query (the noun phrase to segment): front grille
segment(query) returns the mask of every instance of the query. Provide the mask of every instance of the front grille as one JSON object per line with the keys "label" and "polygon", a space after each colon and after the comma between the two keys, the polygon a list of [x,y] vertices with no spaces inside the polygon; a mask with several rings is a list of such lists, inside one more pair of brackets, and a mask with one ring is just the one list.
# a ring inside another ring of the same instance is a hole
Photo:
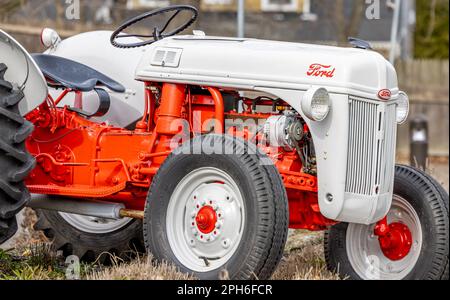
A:
{"label": "front grille", "polygon": [[396,116],[396,103],[383,103],[354,97],[350,97],[349,107],[349,140],[347,170],[346,192],[348,193],[373,196],[379,194],[384,194],[392,191],[395,162],[396,138],[397,129]]}

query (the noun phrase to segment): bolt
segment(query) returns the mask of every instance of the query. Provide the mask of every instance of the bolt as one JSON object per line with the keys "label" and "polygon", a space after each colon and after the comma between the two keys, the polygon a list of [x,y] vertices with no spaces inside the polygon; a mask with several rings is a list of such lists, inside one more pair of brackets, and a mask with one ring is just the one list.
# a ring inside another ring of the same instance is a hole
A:
{"label": "bolt", "polygon": [[222,223],[220,222],[216,222],[215,226],[218,230],[219,229],[222,227]]}
{"label": "bolt", "polygon": [[389,263],[387,266],[388,270],[391,271],[393,270],[393,265]]}
{"label": "bolt", "polygon": [[231,245],[231,241],[228,239],[226,239],[222,241],[222,244],[223,248],[228,249]]}
{"label": "bolt", "polygon": [[195,243],[194,239],[191,239],[190,241],[190,245],[191,247],[195,247]]}

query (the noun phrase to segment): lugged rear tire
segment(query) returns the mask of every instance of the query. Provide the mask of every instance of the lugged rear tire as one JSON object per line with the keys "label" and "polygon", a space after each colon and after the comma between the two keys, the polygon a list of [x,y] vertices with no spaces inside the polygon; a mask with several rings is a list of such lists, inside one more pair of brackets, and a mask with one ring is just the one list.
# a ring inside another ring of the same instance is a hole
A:
{"label": "lugged rear tire", "polygon": [[8,67],[4,64],[0,64],[0,168],[2,171],[0,173],[0,244],[2,244],[11,238],[17,231],[17,226],[16,215],[26,206],[30,199],[30,195],[24,181],[29,174],[35,167],[35,161],[34,157],[30,155],[25,146],[25,141],[32,132],[34,128],[32,124],[24,119],[19,112],[19,103],[23,100],[24,96],[23,92],[14,88],[12,84],[3,79]]}
{"label": "lugged rear tire", "polygon": [[[126,261],[145,251],[142,232],[142,220],[118,221],[99,220],[105,222],[102,226],[103,231],[96,229],[95,222],[95,218],[66,214],[55,211],[42,210],[38,209],[36,212],[38,220],[34,226],[34,230],[41,231],[52,243],[53,250],[62,251],[62,256],[67,257],[73,255],[77,256],[81,261],[90,263],[94,261],[107,264],[111,262],[112,254]],[[86,223],[74,223],[74,220],[80,222],[88,222]],[[120,222],[120,226],[116,226],[115,222]],[[65,201],[57,198],[54,201]],[[92,219],[92,224],[88,224],[90,219]]]}

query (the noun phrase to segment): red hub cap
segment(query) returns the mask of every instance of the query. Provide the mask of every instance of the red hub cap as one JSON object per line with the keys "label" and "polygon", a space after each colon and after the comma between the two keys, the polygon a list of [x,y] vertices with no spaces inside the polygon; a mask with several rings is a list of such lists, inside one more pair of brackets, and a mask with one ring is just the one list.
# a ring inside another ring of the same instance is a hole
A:
{"label": "red hub cap", "polygon": [[394,223],[387,225],[386,219],[379,223],[375,229],[375,234],[379,236],[380,247],[384,255],[391,260],[396,261],[400,260],[406,257],[409,253],[411,249],[412,245],[412,236],[411,232],[408,227],[404,224],[400,223]]}
{"label": "red hub cap", "polygon": [[205,234],[209,234],[215,230],[217,221],[218,219],[217,215],[214,209],[210,206],[206,206],[202,208],[201,208],[196,217],[196,223],[199,230],[201,232]]}

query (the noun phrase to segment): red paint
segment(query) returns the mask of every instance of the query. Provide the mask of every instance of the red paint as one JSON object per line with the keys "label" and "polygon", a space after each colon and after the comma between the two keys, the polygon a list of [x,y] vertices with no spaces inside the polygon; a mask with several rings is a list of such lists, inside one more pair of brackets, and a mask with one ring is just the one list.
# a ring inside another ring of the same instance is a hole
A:
{"label": "red paint", "polygon": [[201,232],[205,234],[209,234],[213,232],[215,230],[217,221],[218,219],[217,215],[214,209],[210,206],[205,206],[199,211],[196,217],[196,223],[199,230]]}
{"label": "red paint", "polygon": [[391,91],[388,89],[384,89],[379,91],[378,96],[381,100],[386,100],[386,101],[391,99],[392,95]]}
{"label": "red paint", "polygon": [[325,77],[330,78],[334,77],[335,69],[330,65],[325,65],[316,63],[311,65],[310,65],[309,69],[307,72],[307,76],[320,77]]}
{"label": "red paint", "polygon": [[388,258],[393,261],[397,261],[402,259],[406,257],[409,253],[411,249],[413,240],[411,232],[407,226],[399,222],[388,224],[386,216],[385,218],[376,224],[375,231],[375,235],[377,235],[379,239],[380,247],[384,255]]}
{"label": "red paint", "polygon": [[[212,124],[216,133],[223,134],[224,117],[259,120],[263,121],[275,113],[258,113],[251,110],[251,101],[244,102],[249,106],[243,113],[232,111],[224,111],[224,100],[219,90],[215,88],[205,87],[210,93],[192,94],[184,84],[154,84],[146,83],[146,96],[143,116],[133,131],[91,121],[66,108],[56,107],[55,102],[59,102],[68,94],[76,91],[66,90],[55,100],[49,97],[48,101],[27,115],[27,119],[34,124],[36,129],[27,141],[27,149],[36,157],[37,165],[27,180],[27,186],[32,193],[83,198],[94,198],[100,201],[105,201],[123,203],[129,209],[143,210],[151,183],[159,168],[173,150],[172,140],[187,131],[188,138],[212,132],[212,128],[204,126],[206,121],[213,120]],[[337,223],[326,218],[321,214],[318,202],[318,184],[316,176],[304,173],[297,151],[289,151],[261,143],[265,135],[260,132],[256,134],[247,127],[229,127],[228,134],[256,143],[272,160],[280,173],[288,195],[290,215],[290,228],[321,230]],[[196,223],[205,235],[212,233],[218,217],[211,207],[200,208]],[[333,76],[334,69],[322,73],[325,69],[315,67],[314,72],[320,72],[311,76]],[[160,89],[160,96],[158,106],[152,88]],[[269,101],[259,101],[258,105],[271,107],[273,103]],[[83,106],[80,98],[77,106]],[[174,123],[187,125],[173,126]],[[305,132],[310,131],[305,124]],[[279,105],[288,105],[280,101]]]}

